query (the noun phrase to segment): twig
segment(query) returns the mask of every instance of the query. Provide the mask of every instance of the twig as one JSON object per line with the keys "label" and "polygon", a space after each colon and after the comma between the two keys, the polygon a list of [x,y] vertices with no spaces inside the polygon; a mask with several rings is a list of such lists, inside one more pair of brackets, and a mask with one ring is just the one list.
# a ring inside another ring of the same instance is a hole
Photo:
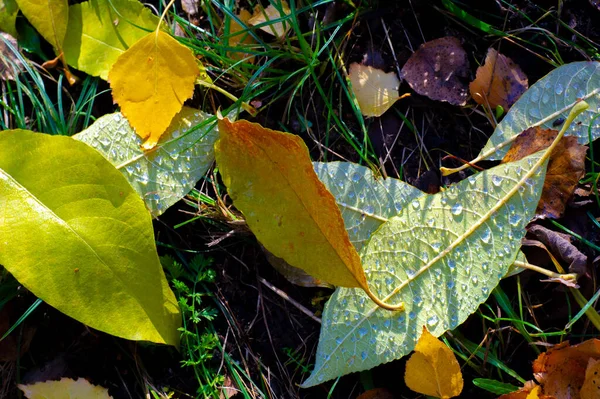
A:
{"label": "twig", "polygon": [[289,302],[302,312],[320,324],[321,323],[321,319],[315,316],[312,312],[302,305],[290,297],[289,298],[288,294],[274,286],[263,278],[258,276],[258,280],[264,285],[270,289],[281,297]]}

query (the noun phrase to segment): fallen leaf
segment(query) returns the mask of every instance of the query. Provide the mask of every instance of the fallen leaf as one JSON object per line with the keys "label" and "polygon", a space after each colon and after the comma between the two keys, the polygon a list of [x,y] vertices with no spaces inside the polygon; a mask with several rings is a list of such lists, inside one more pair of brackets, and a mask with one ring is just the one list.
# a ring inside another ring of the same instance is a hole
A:
{"label": "fallen leaf", "polygon": [[275,256],[263,247],[264,252],[268,262],[282,275],[291,283],[303,287],[313,287],[334,288],[333,286],[310,275],[301,269],[290,265],[283,259]]}
{"label": "fallen leaf", "polygon": [[[234,19],[230,17],[229,34],[227,37],[227,46],[236,49],[229,51],[226,54],[231,58],[238,61],[246,59],[245,60],[250,63],[254,63],[254,56],[248,53],[242,52],[238,50],[241,47],[248,46],[256,44],[256,40],[248,33],[247,27],[241,25]],[[250,12],[242,8],[237,16],[244,24],[249,23],[251,16]]]}
{"label": "fallen leaf", "polygon": [[348,237],[341,214],[334,198],[316,176],[305,143],[297,136],[264,128],[257,124],[246,121],[230,122],[227,118],[219,121],[220,138],[215,145],[216,158],[221,175],[235,206],[245,215],[248,226],[268,251],[295,267],[301,268],[316,278],[338,286],[359,287],[366,285],[366,279],[357,253]]}
{"label": "fallen leaf", "polygon": [[469,64],[466,52],[462,47],[460,41],[454,37],[443,37],[425,43],[411,56],[402,69],[402,78],[408,82],[411,88],[420,94],[435,100],[448,102],[454,105],[465,105],[467,98],[467,81],[469,74]]}
{"label": "fallen leaf", "polygon": [[109,399],[113,397],[108,395],[108,390],[100,386],[93,385],[85,379],[81,378],[75,380],[68,378],[63,378],[59,381],[52,381],[40,382],[28,385],[19,384],[18,387],[25,395],[29,399]]}
{"label": "fallen leaf", "polygon": [[489,48],[484,64],[477,69],[475,80],[470,83],[469,87],[470,93],[474,100],[479,104],[488,104],[493,110],[498,106],[502,106],[504,110],[508,110],[528,88],[528,81],[527,77],[520,68],[509,58],[499,53],[495,49]]}
{"label": "fallen leaf", "polygon": [[388,389],[384,388],[374,388],[376,389],[371,389],[363,393],[356,398],[357,399],[394,399],[395,397]]}
{"label": "fallen leaf", "polygon": [[460,367],[452,351],[445,344],[435,337],[423,325],[423,331],[415,347],[415,352],[406,363],[405,380],[406,385],[412,390],[422,394],[444,399],[458,396],[461,392],[464,384]]}
{"label": "fallen leaf", "polygon": [[16,0],[21,11],[27,19],[41,35],[47,41],[52,45],[57,55],[62,54],[62,46],[66,35],[69,9],[68,4],[68,0]]}
{"label": "fallen leaf", "polygon": [[[272,4],[265,8],[261,6],[257,6],[254,10],[252,17],[248,21],[249,24],[254,26],[261,25],[259,29],[280,39],[284,38],[291,27],[291,25],[284,18],[292,13],[286,0],[282,0],[276,5]],[[263,24],[267,22],[271,22],[266,25]]]}
{"label": "fallen leaf", "polygon": [[400,82],[398,78],[394,72],[386,73],[382,70],[369,66],[357,63],[352,63],[349,68],[349,78],[352,86],[352,90],[355,96],[362,114],[366,116],[378,117],[387,111],[400,97],[398,89]]}
{"label": "fallen leaf", "polygon": [[198,14],[199,10],[198,4],[199,0],[181,0],[181,5],[184,12],[185,12],[189,15],[193,15]]}
{"label": "fallen leaf", "polygon": [[[7,33],[0,33],[0,80],[14,80],[17,75],[24,69],[18,55],[18,44],[16,39]],[[13,51],[9,46],[10,44],[17,52]]]}
{"label": "fallen leaf", "polygon": [[587,256],[582,253],[571,243],[569,235],[560,233],[546,228],[540,225],[534,224],[528,228],[528,232],[534,235],[542,243],[550,249],[550,252],[569,264],[568,272],[580,275],[587,273]]}
{"label": "fallen leaf", "polygon": [[580,344],[571,347],[568,342],[564,342],[549,349],[547,352],[540,354],[533,364],[533,370],[535,378],[542,387],[545,394],[559,399],[566,398],[580,398],[580,390],[586,378],[586,372],[590,359],[596,360],[600,359],[600,340],[596,339],[590,339]]}
{"label": "fallen leaf", "polygon": [[[587,147],[577,143],[577,138],[570,136],[564,136],[551,155],[549,162],[542,195],[535,214],[540,218],[560,218],[564,212],[567,203],[572,196],[581,178],[585,172],[585,158],[587,151]],[[504,157],[502,163],[512,162],[546,148],[552,143],[558,132],[551,129],[543,129],[537,126],[526,130],[515,139],[511,147]]]}
{"label": "fallen leaf", "polygon": [[140,137],[146,140],[142,147],[147,150],[152,149],[157,143],[162,134],[166,131],[174,116],[182,109],[184,101],[192,96],[196,79],[200,72],[192,51],[166,33],[159,30],[148,34],[138,41],[120,56],[114,64],[109,73],[109,80],[113,93],[114,102],[121,106],[121,111]]}
{"label": "fallen leaf", "polygon": [[[98,76],[107,81],[110,69],[120,55],[150,31],[157,27],[159,18],[152,14],[151,10],[137,0],[94,0],[71,5],[69,9],[69,19],[66,36],[63,45],[66,62],[75,68],[94,76]],[[135,72],[139,67],[129,72]]]}
{"label": "fallen leaf", "polygon": [[17,37],[18,35],[15,24],[19,9],[17,4],[15,0],[0,0],[0,31],[5,32],[14,37]]}
{"label": "fallen leaf", "polygon": [[551,396],[544,395],[541,391],[541,387],[533,381],[527,381],[524,387],[516,391],[506,394],[501,395],[498,399],[556,399]]}
{"label": "fallen leaf", "polygon": [[581,399],[596,399],[600,398],[600,361],[596,359],[589,359],[585,374],[585,379],[580,391],[580,395]]}

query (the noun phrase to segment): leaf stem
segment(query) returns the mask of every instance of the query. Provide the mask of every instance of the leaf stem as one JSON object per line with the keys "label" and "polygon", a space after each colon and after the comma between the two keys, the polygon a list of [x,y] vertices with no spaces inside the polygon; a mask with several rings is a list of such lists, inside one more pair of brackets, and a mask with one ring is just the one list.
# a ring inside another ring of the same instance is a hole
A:
{"label": "leaf stem", "polygon": [[155,32],[158,36],[159,29],[160,31],[160,27],[166,15],[166,14],[170,7],[171,8],[175,1],[176,0],[171,0],[165,8],[160,18],[156,28]]}
{"label": "leaf stem", "polygon": [[572,273],[564,274],[556,273],[541,267],[526,262],[516,261],[513,264],[517,267],[534,271],[552,278],[564,280],[571,282],[577,280],[578,276],[576,273]]}

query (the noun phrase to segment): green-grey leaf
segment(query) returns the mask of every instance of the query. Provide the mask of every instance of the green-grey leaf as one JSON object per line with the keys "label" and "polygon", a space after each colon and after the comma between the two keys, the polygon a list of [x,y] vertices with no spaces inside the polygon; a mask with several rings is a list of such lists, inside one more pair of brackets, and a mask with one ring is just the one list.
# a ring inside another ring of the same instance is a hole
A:
{"label": "green-grey leaf", "polygon": [[331,162],[327,163],[313,162],[314,168],[317,175],[334,197],[341,211],[343,219],[351,241],[358,251],[370,238],[372,233],[383,223],[400,212],[409,202],[425,194],[416,188],[400,180],[391,178],[383,179],[376,179],[369,168],[348,162]]}
{"label": "green-grey leaf", "polygon": [[[528,128],[534,126],[540,126],[546,128],[554,128],[553,123],[559,119],[565,119],[573,106],[580,99],[584,99],[589,105],[588,110],[580,114],[565,134],[577,137],[580,143],[588,143],[588,128],[594,114],[600,111],[600,62],[575,62],[557,68],[541,79],[522,95],[520,99],[513,105],[505,117],[499,124],[478,157],[483,159],[498,160],[504,156],[510,147],[511,140]],[[591,129],[593,139],[600,137],[600,125],[597,121]],[[495,152],[494,148],[504,143],[506,144]]]}
{"label": "green-grey leaf", "polygon": [[168,285],[157,255],[151,218],[139,196],[120,173],[96,151],[84,144],[65,136],[53,136],[21,130],[8,130],[0,133],[0,210],[0,263],[22,284],[40,298],[64,313],[96,329],[131,340],[141,340],[178,345],[181,320],[176,300]]}
{"label": "green-grey leaf", "polygon": [[539,199],[545,175],[546,161],[541,161],[542,153],[537,153],[514,163],[504,164],[470,177],[439,194],[422,196],[414,200],[397,215],[380,227],[360,252],[370,286],[376,295],[389,303],[405,303],[405,311],[391,312],[374,305],[363,291],[358,289],[338,288],[326,305],[314,371],[303,386],[309,387],[351,372],[365,370],[401,357],[412,351],[425,324],[435,337],[459,325],[487,299],[491,291],[505,274],[519,252],[520,242],[525,233],[525,226],[533,216]]}
{"label": "green-grey leaf", "polygon": [[121,113],[116,113],[103,116],[87,129],[72,137],[95,148],[122,172],[143,199],[154,217],[158,216],[188,193],[209,169],[214,160],[214,143],[218,137],[218,131],[212,115],[185,106],[175,118],[155,148],[148,152],[143,152],[141,148],[142,140],[135,133]]}
{"label": "green-grey leaf", "polygon": [[68,64],[93,76],[98,76],[105,80],[107,79],[109,70],[119,56],[138,40],[157,27],[159,19],[138,0],[90,0],[69,6],[69,19],[63,49]]}

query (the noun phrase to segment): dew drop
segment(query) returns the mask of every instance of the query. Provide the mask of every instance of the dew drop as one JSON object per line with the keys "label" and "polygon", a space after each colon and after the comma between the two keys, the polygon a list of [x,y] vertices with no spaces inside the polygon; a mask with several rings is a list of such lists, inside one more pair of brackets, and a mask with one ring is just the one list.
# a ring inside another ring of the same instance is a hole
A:
{"label": "dew drop", "polygon": [[457,203],[453,205],[451,209],[451,213],[456,216],[460,215],[461,214],[463,210],[463,206],[461,204]]}
{"label": "dew drop", "polygon": [[317,378],[319,382],[322,382],[324,378],[324,377],[321,373]]}
{"label": "dew drop", "polygon": [[541,118],[541,114],[539,108],[536,106],[533,107],[529,109],[529,114],[532,118],[539,119]]}
{"label": "dew drop", "polygon": [[414,320],[416,317],[416,313],[412,311],[411,310],[408,315],[411,320]]}
{"label": "dew drop", "polygon": [[491,229],[486,226],[481,233],[480,236],[481,241],[482,241],[487,244],[488,243],[490,242],[492,235]]}
{"label": "dew drop", "polygon": [[358,330],[358,332],[359,338],[363,338],[368,332],[366,328],[363,327]]}
{"label": "dew drop", "polygon": [[336,337],[335,341],[337,345],[341,345],[343,341],[341,337]]}
{"label": "dew drop", "polygon": [[365,212],[370,213],[368,214],[372,214],[374,213],[374,209],[373,206],[369,205],[368,206],[364,208]]}
{"label": "dew drop", "polygon": [[478,278],[477,276],[473,276],[471,280],[474,285],[477,285],[478,283]]}
{"label": "dew drop", "polygon": [[423,301],[421,297],[417,295],[417,296],[414,297],[413,302],[415,306],[419,306]]}
{"label": "dew drop", "polygon": [[[357,182],[360,180],[360,175],[358,173],[354,173],[352,176],[352,181],[356,183]],[[331,177],[333,177],[332,175]]]}
{"label": "dew drop", "polygon": [[430,244],[433,249],[436,253],[438,253],[440,249],[442,244],[440,244],[442,243],[437,241]]}
{"label": "dew drop", "polygon": [[450,259],[447,260],[447,266],[451,269],[449,270],[454,270],[456,266],[456,262],[454,260]]}
{"label": "dew drop", "polygon": [[369,354],[365,351],[362,351],[361,354],[361,358],[364,362],[367,359],[368,355]]}
{"label": "dew drop", "polygon": [[518,214],[513,214],[515,215],[511,215],[508,220],[510,225],[515,226],[516,226],[521,222],[522,218],[522,216]]}
{"label": "dew drop", "polygon": [[448,289],[453,289],[455,286],[455,282],[451,280],[452,281],[448,281],[446,285]]}
{"label": "dew drop", "polygon": [[383,324],[385,328],[390,328],[391,326],[391,321],[390,319],[386,319]]}
{"label": "dew drop", "polygon": [[491,180],[494,185],[498,187],[499,186],[502,184],[503,179],[502,177],[497,175],[493,175]]}
{"label": "dew drop", "polygon": [[450,328],[452,328],[452,329],[456,327],[458,323],[458,319],[456,315],[452,315],[454,316],[451,316],[450,324]]}
{"label": "dew drop", "polygon": [[395,208],[397,212],[400,212],[403,208],[402,204],[398,202],[397,201],[394,205]]}
{"label": "dew drop", "polygon": [[420,204],[419,201],[415,200],[411,202],[412,207],[416,210],[418,210],[420,208]]}
{"label": "dew drop", "polygon": [[483,262],[482,265],[482,269],[485,273],[486,272],[489,270],[489,263],[487,262]]}
{"label": "dew drop", "polygon": [[435,223],[435,219],[431,218],[427,220],[427,224],[429,227],[433,227]]}
{"label": "dew drop", "polygon": [[435,315],[434,315],[429,318],[428,318],[427,322],[428,326],[432,327],[436,325],[437,324],[439,320],[437,316]]}
{"label": "dew drop", "polygon": [[533,87],[531,90],[531,101],[534,102],[538,102],[540,97],[540,92],[538,88],[537,87]]}
{"label": "dew drop", "polygon": [[489,288],[485,287],[483,287],[482,290],[482,294],[487,297],[489,293]]}

